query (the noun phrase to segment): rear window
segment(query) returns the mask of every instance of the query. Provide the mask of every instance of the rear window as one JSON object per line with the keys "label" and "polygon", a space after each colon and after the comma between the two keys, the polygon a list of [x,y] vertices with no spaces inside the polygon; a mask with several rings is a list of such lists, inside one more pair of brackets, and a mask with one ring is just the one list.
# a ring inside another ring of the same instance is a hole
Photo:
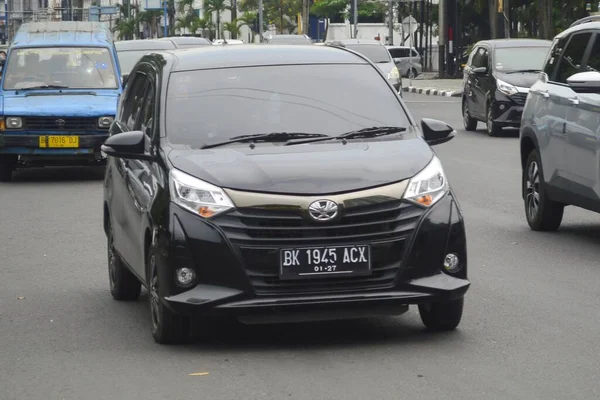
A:
{"label": "rear window", "polygon": [[345,45],[345,47],[349,49],[357,52],[363,55],[368,58],[371,62],[376,63],[385,63],[392,62],[390,55],[388,51],[383,45],[375,44],[353,44],[351,45]]}
{"label": "rear window", "polygon": [[301,65],[234,68],[176,72],[171,74],[167,93],[166,116],[167,135],[170,142],[195,147],[223,141],[239,135],[279,132],[300,132],[333,135],[373,126],[409,126],[406,113],[398,99],[381,75],[370,65],[354,65]]}

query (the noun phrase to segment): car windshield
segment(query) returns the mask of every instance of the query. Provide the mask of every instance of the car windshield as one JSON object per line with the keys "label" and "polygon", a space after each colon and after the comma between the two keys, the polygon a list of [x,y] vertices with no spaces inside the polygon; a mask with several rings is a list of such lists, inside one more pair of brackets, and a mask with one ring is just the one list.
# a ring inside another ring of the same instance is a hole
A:
{"label": "car windshield", "polygon": [[376,63],[383,63],[392,62],[388,50],[384,46],[376,44],[354,44],[350,45],[345,45],[345,47],[349,49],[357,52],[363,55],[368,58],[371,62]]}
{"label": "car windshield", "polygon": [[536,46],[538,47],[524,47],[502,48],[496,48],[494,55],[494,63],[495,69],[501,72],[506,72],[524,70],[541,70],[547,54],[549,47]]}
{"label": "car windshield", "polygon": [[4,73],[4,90],[15,90],[43,86],[60,86],[77,89],[118,89],[117,77],[112,56],[107,48],[93,47],[44,47],[42,48],[19,48],[12,51],[9,57]]}
{"label": "car windshield", "polygon": [[198,147],[228,140],[233,137],[243,135],[276,132],[298,132],[334,135],[374,126],[409,126],[408,117],[396,96],[379,74],[369,65],[311,65],[309,69],[304,65],[292,65],[186,71],[171,73],[167,94],[166,117],[167,135],[171,143]]}
{"label": "car windshield", "polygon": [[117,53],[122,74],[129,74],[139,60],[146,54],[162,50],[132,50],[130,51],[120,51]]}

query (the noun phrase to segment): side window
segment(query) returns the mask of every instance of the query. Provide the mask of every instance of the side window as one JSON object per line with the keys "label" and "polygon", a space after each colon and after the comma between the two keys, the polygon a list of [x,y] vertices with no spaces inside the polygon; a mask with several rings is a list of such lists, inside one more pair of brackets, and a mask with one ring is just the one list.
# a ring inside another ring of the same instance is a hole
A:
{"label": "side window", "polygon": [[472,63],[472,67],[475,68],[484,67],[488,67],[489,63],[489,56],[488,51],[487,49],[483,47],[479,47],[473,59]]}
{"label": "side window", "polygon": [[418,57],[420,56],[418,52],[414,49],[412,51],[412,57]]}
{"label": "side window", "polygon": [[150,138],[152,138],[155,118],[154,119],[155,109],[155,88],[153,84],[149,82],[144,98],[143,110],[139,119],[138,123],[139,127],[135,128],[142,131]]}
{"label": "side window", "polygon": [[145,75],[140,73],[136,73],[132,80],[129,81],[127,85],[127,93],[124,99],[123,110],[121,117],[121,122],[128,126],[129,129],[134,130],[135,122],[141,109],[143,99],[147,83],[147,79]]}
{"label": "side window", "polygon": [[587,60],[585,71],[600,72],[600,35],[596,34],[594,40],[594,44],[590,53],[588,61]]}
{"label": "side window", "polygon": [[559,39],[555,39],[549,52],[546,59],[543,70],[548,76],[550,80],[553,80],[554,78],[553,74],[561,54],[566,44],[568,37],[564,37]]}
{"label": "side window", "polygon": [[565,50],[563,53],[557,68],[555,81],[561,83],[566,83],[567,78],[568,78],[574,74],[581,71],[584,54],[593,33],[586,32],[584,33],[574,34],[569,41]]}
{"label": "side window", "polygon": [[473,65],[474,60],[477,53],[478,48],[474,48],[471,52],[468,59],[467,64],[467,65],[472,67]]}

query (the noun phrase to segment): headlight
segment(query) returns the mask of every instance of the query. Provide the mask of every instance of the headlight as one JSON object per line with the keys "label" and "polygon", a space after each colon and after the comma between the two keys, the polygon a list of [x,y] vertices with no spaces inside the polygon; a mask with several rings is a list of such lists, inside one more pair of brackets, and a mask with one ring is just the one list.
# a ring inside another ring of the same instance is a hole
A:
{"label": "headlight", "polygon": [[517,93],[519,92],[515,86],[505,82],[498,79],[497,80],[497,87],[499,91],[507,95],[513,95]]}
{"label": "headlight", "polygon": [[400,74],[398,69],[395,65],[392,70],[389,72],[388,76],[388,80],[394,79],[396,80],[400,78]]}
{"label": "headlight", "polygon": [[101,128],[109,128],[112,123],[114,119],[115,118],[108,116],[104,116],[106,117],[100,117],[98,120],[98,127]]}
{"label": "headlight", "polygon": [[404,194],[405,199],[418,204],[428,207],[436,203],[447,191],[449,187],[447,180],[440,161],[435,155],[430,163],[422,170],[410,180],[407,188]]}
{"label": "headlight", "polygon": [[182,207],[204,218],[209,218],[234,207],[232,202],[221,188],[208,183],[177,170],[171,170],[169,180],[171,196],[172,201]]}
{"label": "headlight", "polygon": [[21,129],[23,125],[22,124],[22,119],[19,117],[7,117],[5,120],[5,125],[6,129]]}

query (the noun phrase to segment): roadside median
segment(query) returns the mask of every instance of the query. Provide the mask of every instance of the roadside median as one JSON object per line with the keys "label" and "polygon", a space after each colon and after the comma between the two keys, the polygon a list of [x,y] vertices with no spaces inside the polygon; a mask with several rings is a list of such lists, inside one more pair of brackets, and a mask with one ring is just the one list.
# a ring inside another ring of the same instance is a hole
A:
{"label": "roadside median", "polygon": [[403,91],[406,92],[427,95],[450,97],[461,97],[463,92],[462,87],[462,79],[421,79],[417,78],[411,81],[405,77],[403,80]]}

